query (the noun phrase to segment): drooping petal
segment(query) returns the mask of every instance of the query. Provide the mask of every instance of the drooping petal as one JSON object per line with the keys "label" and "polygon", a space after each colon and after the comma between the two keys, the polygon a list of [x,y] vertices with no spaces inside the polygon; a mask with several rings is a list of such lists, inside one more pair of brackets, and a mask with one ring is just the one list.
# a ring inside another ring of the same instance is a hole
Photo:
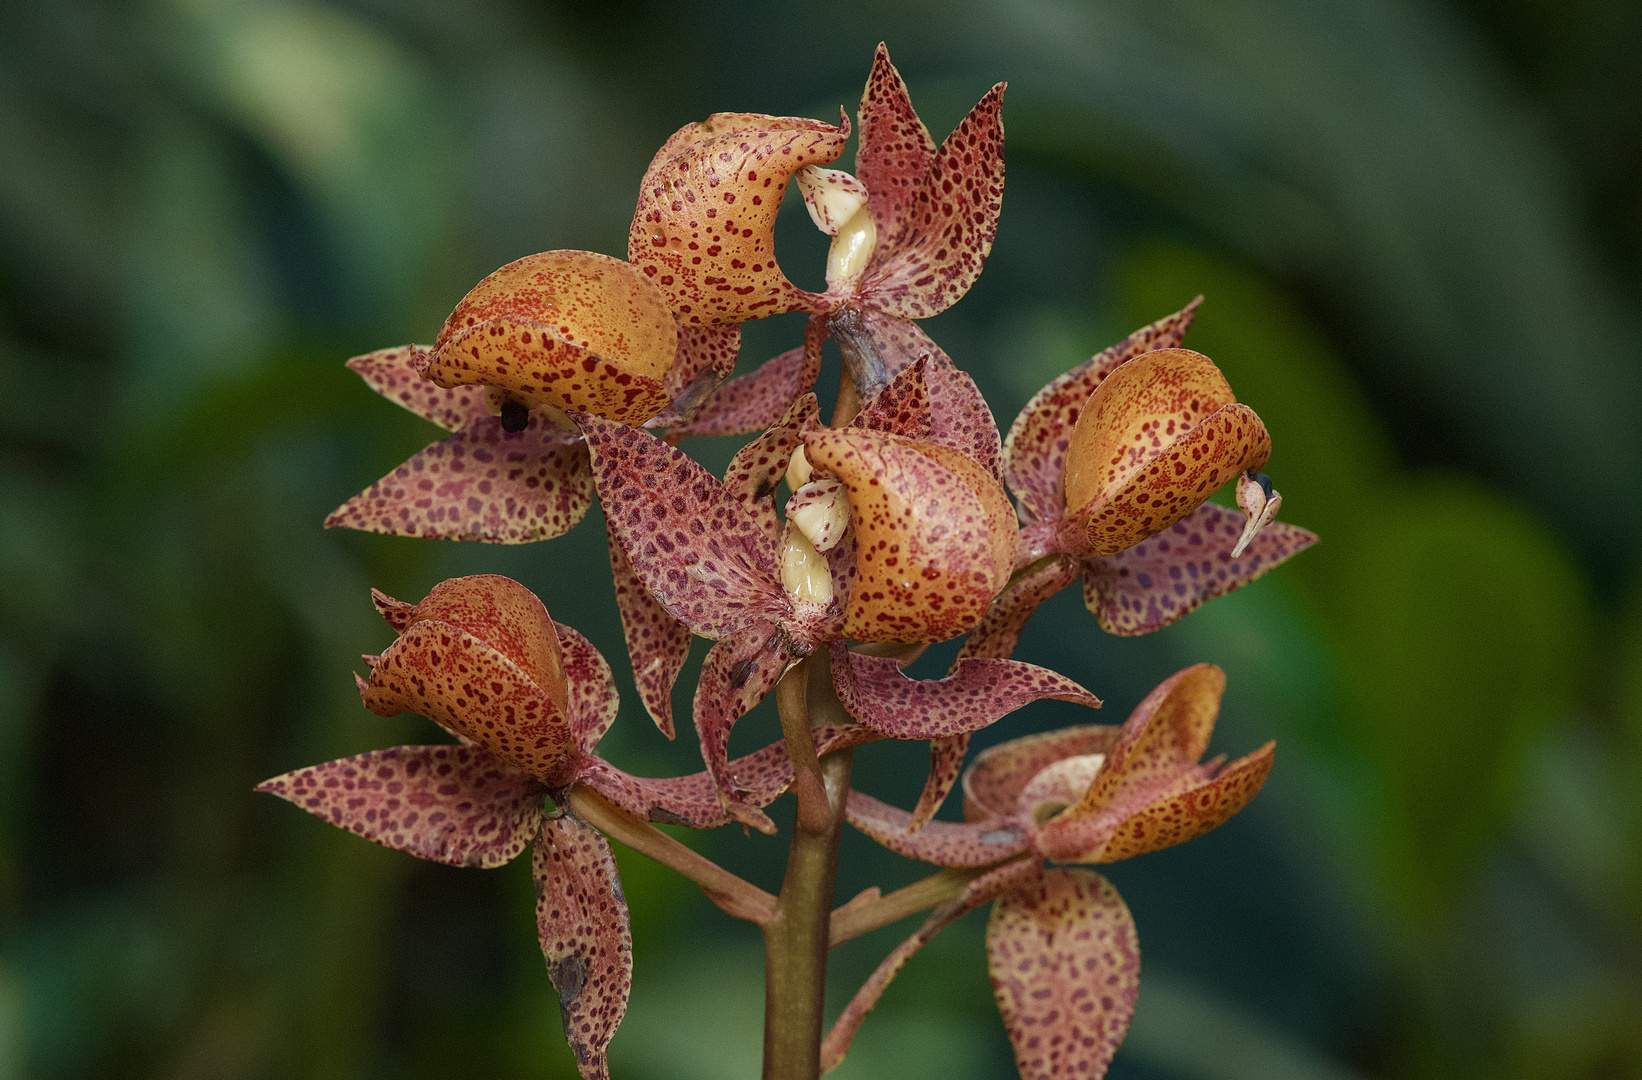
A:
{"label": "drooping petal", "polygon": [[1175,790],[1154,791],[1144,787],[1125,788],[1095,814],[1065,821],[1053,818],[1038,831],[1038,845],[1046,857],[1063,862],[1109,863],[1182,843],[1215,829],[1244,808],[1261,789],[1274,761],[1274,743],[1269,742],[1256,751],[1237,760],[1207,780],[1193,774]]}
{"label": "drooping petal", "polygon": [[[680,777],[650,778],[634,776],[595,756],[585,766],[578,780],[638,816],[649,821],[705,829],[721,827],[731,821],[710,773],[704,771]],[[744,805],[759,809],[769,805],[792,785],[793,767],[784,741],[728,762],[728,771]],[[818,755],[877,740],[882,737],[856,725],[833,725],[811,729]]]}
{"label": "drooping petal", "polygon": [[389,535],[518,544],[559,537],[582,520],[591,505],[594,487],[585,449],[577,435],[559,430],[542,414],[532,413],[525,431],[505,432],[499,419],[486,415],[445,439],[428,446],[328,516],[324,527],[345,527]]}
{"label": "drooping petal", "polygon": [[848,651],[841,643],[833,646],[833,681],[841,703],[860,723],[895,739],[930,739],[978,730],[1031,702],[1047,698],[1071,702],[1095,709],[1100,700],[1072,680],[1048,669],[1015,660],[965,658],[958,661],[949,677],[936,680],[908,679],[895,658],[868,656]]}
{"label": "drooping petal", "polygon": [[563,650],[563,662],[568,694],[567,715],[572,732],[583,754],[591,754],[618,715],[619,699],[610,666],[596,647],[574,628],[561,623],[555,623]]}
{"label": "drooping petal", "polygon": [[1132,711],[1106,755],[1106,765],[1080,802],[1066,811],[1061,825],[1097,813],[1127,790],[1173,788],[1201,777],[1204,770],[1198,763],[1210,740],[1226,682],[1224,671],[1213,664],[1197,664],[1176,673],[1161,683]]}
{"label": "drooping petal", "polygon": [[692,637],[689,627],[678,620],[658,601],[636,573],[613,531],[607,530],[607,540],[612,568],[616,601],[640,699],[661,732],[671,740],[675,735],[672,707],[672,690],[688,655]]}
{"label": "drooping petal", "polygon": [[1139,989],[1140,959],[1136,925],[1114,887],[1098,874],[1082,870],[1050,870],[1037,883],[1005,894],[995,907],[987,930],[987,951],[995,995],[1012,1043],[1021,1080],[1070,1080],[1103,1076],[1128,1027]]}
{"label": "drooping petal", "polygon": [[1059,761],[1074,756],[1109,753],[1121,730],[1117,725],[1078,725],[1018,738],[981,751],[963,777],[965,819],[969,821],[1008,816],[1015,812],[1020,794],[1037,773]]}
{"label": "drooping petal", "polygon": [[677,356],[677,326],[663,294],[634,266],[609,256],[587,251],[549,251],[514,261],[486,277],[457,305],[442,328],[430,357],[426,376],[441,385],[480,384],[500,385],[525,402],[594,413],[624,424],[639,424],[662,410],[670,399],[662,380]]}
{"label": "drooping petal", "polygon": [[958,896],[936,907],[919,929],[884,960],[846,1006],[823,1041],[821,1052],[821,1069],[824,1073],[837,1066],[844,1058],[859,1026],[878,1001],[885,989],[913,955],[938,933],[970,911],[991,900],[1029,886],[1044,873],[1038,859],[1031,858],[1009,862],[972,880]]}
{"label": "drooping petal", "polygon": [[703,636],[720,638],[753,617],[773,617],[787,608],[778,583],[775,544],[752,515],[713,476],[687,455],[644,432],[584,415],[578,415],[591,455],[593,472],[608,525],[624,549],[638,577],[672,615]]}
{"label": "drooping petal", "polygon": [[533,866],[537,892],[537,917],[539,940],[551,980],[558,995],[565,1035],[585,1080],[610,1080],[605,1052],[626,1010],[632,974],[630,917],[610,844],[598,831],[570,814],[544,820],[534,851]]}
{"label": "drooping petal", "polygon": [[960,776],[973,733],[965,732],[930,740],[929,746],[930,762],[929,774],[909,820],[908,830],[915,833],[931,821]]}
{"label": "drooping petal", "polygon": [[798,308],[814,309],[814,300],[787,280],[774,259],[773,226],[791,174],[806,165],[831,163],[841,152],[849,133],[847,116],[838,127],[813,120],[718,113],[703,124],[689,125],[674,137],[676,149],[666,160],[654,161],[642,187],[629,238],[628,258],[658,285],[682,323],[732,324]]}
{"label": "drooping petal", "polygon": [[489,416],[482,387],[472,386],[443,387],[422,376],[429,359],[429,346],[406,345],[357,356],[347,361],[346,366],[360,376],[372,389],[417,415],[453,432],[459,430],[471,422]]}
{"label": "drooping petal", "polygon": [[773,623],[757,621],[715,644],[704,660],[693,703],[694,720],[705,763],[730,816],[769,834],[776,830],[772,822],[756,808],[743,800],[750,793],[741,788],[729,770],[727,751],[730,734],[736,721],[767,696],[791,664],[807,651]]}
{"label": "drooping petal", "polygon": [[911,816],[904,811],[856,791],[850,791],[846,810],[847,820],[857,829],[896,853],[925,862],[948,867],[976,867],[992,865],[1026,851],[1031,845],[1031,834],[1023,823],[1009,817],[962,824],[933,820],[916,832],[910,831]]}
{"label": "drooping petal", "polygon": [[1062,550],[1080,557],[1113,555],[1178,522],[1237,474],[1263,465],[1270,453],[1270,439],[1258,416],[1245,405],[1236,404],[1223,376],[1208,358],[1183,349],[1153,351],[1117,368],[1096,391],[1074,429],[1066,463],[1066,496],[1069,512],[1058,533]]}
{"label": "drooping petal", "polygon": [[842,479],[848,489],[856,544],[854,585],[847,608],[846,634],[860,641],[927,642],[945,640],[973,627],[1010,576],[1018,540],[1013,511],[1000,484],[967,455],[948,447],[853,428],[815,430],[805,437],[809,463]]}
{"label": "drooping petal", "polygon": [[470,746],[398,746],[289,772],[259,784],[254,790],[274,794],[330,823],[385,846],[448,865],[487,868],[503,865],[521,853],[537,833],[547,789],[527,774],[484,749]]}
{"label": "drooping petal", "polygon": [[1203,298],[1198,296],[1181,311],[1150,324],[1050,382],[1031,399],[1012,424],[1005,443],[1006,480],[1034,521],[1057,522],[1066,509],[1063,475],[1071,435],[1090,397],[1110,373],[1134,357],[1154,350],[1178,348]]}
{"label": "drooping petal", "polygon": [[1005,84],[999,83],[989,91],[942,144],[931,167],[889,232],[881,231],[878,249],[858,287],[860,294],[889,313],[912,318],[925,318],[940,312],[958,300],[978,278],[996,232],[1004,181],[1003,130],[1000,113]]}
{"label": "drooping petal", "polygon": [[792,403],[812,388],[818,375],[827,331],[824,318],[812,317],[806,324],[805,346],[778,355],[748,374],[729,380],[687,422],[672,428],[667,435],[668,441],[675,443],[689,436],[740,435],[763,430],[778,423]]}
{"label": "drooping petal", "polygon": [[881,237],[890,238],[899,231],[900,221],[933,165],[936,157],[936,144],[914,110],[904,82],[890,60],[886,45],[879,43],[857,114],[860,127],[855,175],[866,187],[870,196],[868,204]]}
{"label": "drooping petal", "polygon": [[572,780],[581,755],[563,710],[514,660],[459,627],[437,620],[424,620],[411,625],[378,659],[361,694],[366,707],[386,717],[408,710],[429,717],[459,735],[472,739],[551,787]]}
{"label": "drooping petal", "polygon": [[727,495],[740,504],[744,511],[758,522],[772,544],[780,540],[781,523],[776,512],[775,497],[795,449],[802,445],[802,433],[818,421],[818,409],[815,394],[807,393],[793,403],[783,420],[737,452],[726,471],[723,487]]}
{"label": "drooping petal", "polygon": [[1106,632],[1128,636],[1148,633],[1174,622],[1206,601],[1233,592],[1317,541],[1315,534],[1287,523],[1271,522],[1253,539],[1240,557],[1230,555],[1246,524],[1239,514],[1213,504],[1205,504],[1168,529],[1115,555],[1087,560],[1083,565],[1086,605]]}

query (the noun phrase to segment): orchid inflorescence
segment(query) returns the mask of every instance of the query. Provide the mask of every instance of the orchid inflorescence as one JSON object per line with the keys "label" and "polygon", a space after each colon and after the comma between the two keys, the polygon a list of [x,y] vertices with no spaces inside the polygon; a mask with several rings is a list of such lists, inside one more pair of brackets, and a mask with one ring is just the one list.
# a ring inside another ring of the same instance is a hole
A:
{"label": "orchid inflorescence", "polygon": [[[1139,966],[1134,922],[1111,884],[1089,869],[1044,866],[1110,862],[1181,842],[1224,823],[1257,793],[1272,764],[1272,744],[1232,763],[1202,762],[1225,683],[1220,669],[1200,664],[1165,680],[1121,726],[1083,724],[990,747],[963,772],[964,823],[935,820],[976,732],[1036,699],[1101,704],[1072,679],[1010,657],[1032,612],[1050,596],[1081,578],[1088,608],[1108,633],[1145,634],[1250,581],[1316,539],[1273,518],[1282,500],[1263,474],[1269,435],[1209,358],[1180,347],[1201,297],[1050,382],[1001,437],[980,391],[915,322],[955,303],[977,279],[996,233],[1003,179],[1000,83],[937,149],[881,44],[861,102],[855,175],[827,168],[842,152],[851,124],[727,112],[685,126],[662,146],[644,175],[625,260],[586,251],[547,251],[501,267],[458,303],[430,347],[406,345],[348,361],[372,388],[450,432],[338,509],[326,523],[386,534],[518,544],[556,537],[577,525],[597,496],[604,510],[617,601],[640,699],[662,733],[673,737],[672,693],[694,635],[712,639],[692,701],[705,771],[683,777],[635,777],[595,752],[619,710],[611,669],[596,648],[517,582],[491,574],[444,581],[416,605],[372,594],[398,637],[355,678],[371,711],[426,715],[457,742],[393,748],[293,771],[259,787],[380,844],[451,865],[498,867],[532,845],[540,941],[582,1075],[608,1076],[606,1050],[625,1009],[632,972],[628,914],[608,836],[687,874],[723,909],[767,928],[797,918],[788,888],[778,898],[721,869],[652,824],[777,830],[764,808],[791,789],[798,804],[793,837],[833,837],[818,927],[822,949],[927,908],[925,924],[882,963],[824,1038],[810,1036],[807,1063],[765,1075],[811,1075],[836,1065],[889,980],[939,930],[979,904],[995,902],[986,944],[998,1001],[1023,1077],[1101,1076],[1134,1009]],[[945,869],[888,897],[872,889],[829,914],[838,822],[844,819],[888,849]],[[847,788],[850,749],[885,738],[930,741],[931,774],[910,813]],[[795,180],[815,225],[833,237],[822,294],[789,282],[772,250],[776,211]],[[743,321],[794,310],[809,315],[802,345],[734,378]],[[731,727],[775,690],[786,738],[731,761]],[[755,435],[718,479],[677,447],[691,435]],[[825,341],[837,341],[845,371],[829,425],[813,392]],[[912,679],[903,670],[927,645],[968,635],[944,679]],[[1206,501],[1231,482],[1241,513]]]}

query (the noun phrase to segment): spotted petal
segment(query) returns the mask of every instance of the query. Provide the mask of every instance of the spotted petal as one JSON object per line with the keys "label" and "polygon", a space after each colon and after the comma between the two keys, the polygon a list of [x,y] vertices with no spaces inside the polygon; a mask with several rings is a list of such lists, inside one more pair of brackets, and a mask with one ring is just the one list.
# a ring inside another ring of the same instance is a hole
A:
{"label": "spotted petal", "polygon": [[987,951],[995,995],[1012,1043],[1021,1080],[1064,1080],[1103,1076],[1126,1032],[1138,993],[1140,962],[1137,931],[1127,907],[1111,884],[1092,871],[1051,869],[1038,883],[1011,891],[996,904],[987,931]]}
{"label": "spotted petal", "polygon": [[485,415],[443,440],[428,446],[328,516],[324,527],[345,527],[390,535],[518,544],[558,537],[580,522],[590,508],[594,488],[585,450],[576,434],[563,432],[540,414],[532,413],[525,431],[504,432],[500,419]]}
{"label": "spotted petal", "polygon": [[678,340],[676,358],[663,379],[671,397],[676,399],[703,371],[712,371],[721,381],[730,377],[736,365],[740,344],[740,324],[720,325],[701,325],[681,323],[678,327]]}
{"label": "spotted petal", "polygon": [[672,694],[678,675],[688,656],[692,637],[689,627],[673,617],[638,577],[613,531],[607,530],[607,540],[612,568],[616,601],[640,699],[661,732],[670,740],[675,734],[672,707]]}
{"label": "spotted petal", "polygon": [[537,891],[537,919],[539,940],[554,987],[558,994],[564,1031],[582,1076],[588,1080],[609,1080],[606,1050],[627,1008],[632,972],[630,917],[609,843],[598,831],[570,814],[544,820],[532,863]]}
{"label": "spotted petal", "polygon": [[814,394],[806,393],[793,403],[783,420],[737,452],[727,469],[723,485],[726,494],[737,501],[749,515],[756,519],[772,543],[779,542],[781,523],[776,512],[776,495],[795,449],[802,445],[802,433],[818,421],[817,402]]}
{"label": "spotted petal", "polygon": [[737,820],[770,834],[776,830],[771,820],[745,799],[753,793],[742,789],[729,769],[727,753],[729,736],[736,721],[766,696],[801,653],[796,644],[774,623],[758,621],[750,624],[715,644],[704,661],[694,700],[694,718],[703,758],[727,812]]}
{"label": "spotted petal", "polygon": [[[636,815],[650,821],[709,830],[731,822],[710,773],[704,771],[680,777],[650,778],[634,776],[595,756],[587,764],[578,780]],[[784,740],[729,762],[727,771],[745,806],[762,809],[787,790],[794,778],[791,759]],[[818,755],[872,741],[882,737],[856,725],[832,725],[811,729]]]}
{"label": "spotted petal", "polygon": [[591,754],[619,713],[619,698],[609,663],[589,640],[573,628],[561,623],[554,623],[562,646],[563,666],[568,695],[567,712],[572,734],[583,754]]}
{"label": "spotted petal", "polygon": [[576,416],[587,438],[593,471],[607,523],[630,559],[634,572],[671,614],[702,636],[718,639],[752,618],[771,618],[788,609],[779,585],[775,546],[759,521],[707,471],[687,455],[644,432],[583,414]]}
{"label": "spotted petal", "polygon": [[840,155],[849,133],[847,116],[838,127],[813,120],[716,113],[704,123],[688,125],[671,139],[672,154],[653,163],[641,189],[629,237],[628,258],[658,285],[683,324],[729,324],[800,308],[814,309],[814,300],[787,279],[775,261],[772,230],[791,175],[805,165],[830,163]]}
{"label": "spotted petal", "polygon": [[879,246],[858,287],[861,294],[888,313],[922,319],[940,312],[958,300],[978,278],[995,236],[1003,186],[1001,105],[1005,83],[991,89],[941,145],[930,168],[890,231],[880,233]]}
{"label": "spotted petal", "polygon": [[1059,761],[1076,756],[1108,753],[1122,729],[1115,725],[1077,725],[1014,739],[981,751],[964,775],[964,814],[967,821],[1009,816],[1016,811],[1018,798],[1032,779],[1045,769]]}
{"label": "spotted petal", "polygon": [[423,376],[429,357],[429,347],[406,345],[357,356],[347,361],[346,366],[360,376],[372,389],[417,415],[453,432],[473,421],[489,416],[482,386],[442,387]]}
{"label": "spotted petal", "polygon": [[537,832],[547,788],[530,776],[480,747],[440,745],[394,747],[297,770],[263,782],[255,790],[274,794],[332,824],[383,845],[447,865],[489,868],[503,865],[521,853]]}
{"label": "spotted petal", "polygon": [[812,388],[818,375],[827,331],[824,319],[813,317],[806,323],[805,346],[778,355],[748,374],[731,379],[717,390],[690,420],[669,429],[667,441],[675,443],[689,436],[738,435],[763,430],[778,423],[792,403]]}
{"label": "spotted petal", "polygon": [[1196,664],[1173,675],[1158,685],[1136,708],[1122,726],[1120,734],[1107,753],[1105,767],[1082,800],[1062,816],[1067,822],[1098,809],[1126,789],[1169,783],[1184,772],[1195,769],[1210,740],[1226,682],[1224,671],[1213,664]]}
{"label": "spotted petal", "polygon": [[935,161],[936,145],[914,110],[904,82],[890,60],[886,45],[879,43],[857,114],[860,126],[855,176],[865,185],[869,193],[869,204],[879,236],[888,238],[897,233],[902,216],[918,192]]}
{"label": "spotted petal", "polygon": [[1266,525],[1237,559],[1230,554],[1245,526],[1242,515],[1213,504],[1205,504],[1168,529],[1114,555],[1084,562],[1085,604],[1108,633],[1129,636],[1151,632],[1173,622],[1206,602],[1243,586],[1318,540],[1311,532],[1279,521]]}
{"label": "spotted petal", "polygon": [[931,426],[931,414],[929,394],[925,379],[927,360],[921,359],[897,372],[882,390],[869,401],[851,422],[850,426],[866,430],[882,432],[913,440],[929,440]]}
{"label": "spotted petal", "polygon": [[841,702],[860,723],[892,738],[929,739],[978,730],[1033,701],[1049,698],[1097,708],[1100,700],[1073,681],[1046,668],[1013,660],[970,658],[959,659],[950,676],[934,681],[907,678],[894,658],[867,656],[849,651],[840,644],[833,647],[834,684]]}
{"label": "spotted petal", "polygon": [[990,900],[1028,886],[1042,875],[1041,862],[1033,858],[1007,863],[970,881],[958,896],[936,907],[919,929],[884,960],[846,1006],[822,1043],[821,1070],[825,1073],[842,1061],[857,1030],[889,984],[915,953],[937,934],[965,914]]}
{"label": "spotted petal", "polygon": [[882,845],[903,856],[946,867],[974,867],[989,866],[1024,852],[1030,847],[1031,837],[1024,823],[1008,818],[991,819],[983,822],[957,823],[933,821],[915,832],[910,831],[911,816],[904,811],[856,791],[850,791],[845,814],[850,824]]}
{"label": "spotted petal", "polygon": [[1127,361],[1146,352],[1179,346],[1203,298],[1198,296],[1181,311],[1150,324],[1050,382],[1031,399],[1012,424],[1006,440],[1006,480],[1033,521],[1056,523],[1066,510],[1063,478],[1066,456],[1073,431],[1091,395],[1110,373]]}

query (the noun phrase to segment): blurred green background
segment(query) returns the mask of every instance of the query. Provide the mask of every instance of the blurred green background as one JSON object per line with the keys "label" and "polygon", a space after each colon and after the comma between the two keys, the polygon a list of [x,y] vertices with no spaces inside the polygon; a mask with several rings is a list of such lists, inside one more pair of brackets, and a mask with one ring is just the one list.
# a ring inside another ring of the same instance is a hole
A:
{"label": "blurred green background", "polygon": [[[466,287],[506,260],[557,246],[621,253],[640,172],[667,133],[716,109],[822,116],[856,104],[877,40],[885,39],[938,139],[994,81],[1007,78],[1008,186],[995,253],[978,286],[926,328],[979,380],[1004,424],[1045,380],[1201,292],[1208,299],[1187,343],[1213,356],[1270,427],[1285,516],[1325,539],[1272,576],[1147,639],[1105,638],[1068,590],[1031,625],[1019,656],[1061,669],[1102,695],[1115,723],[1166,673],[1204,659],[1232,675],[1216,751],[1280,741],[1275,777],[1250,810],[1207,839],[1110,868],[1139,923],[1146,970],[1133,1030],[1110,1075],[1125,1080],[1642,1078],[1642,346],[1642,6],[1593,0],[946,0],[712,5],[441,0],[14,0],[0,9],[0,1078],[573,1077],[533,932],[527,864],[486,872],[447,869],[374,847],[249,789],[266,776],[335,756],[437,737],[428,721],[364,712],[347,673],[392,638],[367,601],[371,584],[415,600],[440,578],[484,569],[518,576],[608,653],[628,704],[605,750],[634,772],[699,769],[693,737],[665,743],[635,706],[596,514],[564,539],[509,549],[322,532],[324,514],[437,435],[345,372],[347,355],[431,336]],[[677,879],[623,853],[638,964],[632,1008],[611,1057],[624,1080],[756,1076],[762,999],[757,937]],[[840,1077],[957,1080],[1014,1075],[989,992],[977,914],[918,956],[867,1023]],[[926,769],[921,744],[861,750],[858,785],[909,806]],[[773,888],[782,844],[725,830],[697,839],[712,856]],[[919,871],[850,836],[840,892],[910,881]],[[789,205],[777,241],[796,281],[820,284],[824,239]],[[834,954],[835,1008],[909,925],[871,934]],[[785,316],[747,327],[743,369],[798,342],[799,322]],[[977,745],[1087,717],[1049,702],[1008,718]],[[737,728],[738,752],[776,737],[762,712]],[[708,439],[688,448],[717,466],[734,448]]]}

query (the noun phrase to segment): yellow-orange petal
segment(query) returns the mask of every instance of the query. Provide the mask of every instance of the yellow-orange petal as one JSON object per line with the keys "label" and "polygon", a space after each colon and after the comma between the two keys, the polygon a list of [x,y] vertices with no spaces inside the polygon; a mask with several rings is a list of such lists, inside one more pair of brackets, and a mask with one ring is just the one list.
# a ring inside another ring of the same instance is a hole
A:
{"label": "yellow-orange petal", "polygon": [[1066,461],[1066,504],[1069,512],[1061,530],[1061,544],[1080,557],[1113,555],[1177,523],[1237,474],[1265,463],[1270,451],[1269,437],[1257,414],[1237,402],[1223,376],[1208,357],[1183,349],[1166,349],[1144,354],[1119,367],[1095,390],[1074,429]]}
{"label": "yellow-orange petal", "polygon": [[539,598],[522,584],[501,575],[476,575],[446,580],[436,585],[402,622],[401,634],[420,621],[440,621],[461,629],[516,663],[557,706],[561,714],[566,709],[568,693],[565,676],[563,650],[555,625]]}
{"label": "yellow-orange petal", "polygon": [[599,415],[629,425],[639,424],[660,412],[670,400],[662,380],[677,355],[677,325],[661,291],[630,263],[594,252],[563,250],[531,255],[504,266],[481,281],[455,308],[437,337],[425,375],[442,387],[479,383],[501,386],[526,402]]}
{"label": "yellow-orange petal", "polygon": [[855,578],[846,613],[845,635],[860,641],[930,642],[948,640],[978,624],[993,596],[1008,582],[1018,542],[1014,514],[1002,485],[972,458],[952,448],[863,429],[821,429],[806,435],[806,456],[816,470],[828,471],[843,481],[849,497],[857,545]]}
{"label": "yellow-orange petal", "polygon": [[792,174],[806,165],[830,163],[839,156],[848,137],[847,121],[839,127],[814,120],[742,114],[716,114],[703,123],[688,125],[675,134],[655,157],[644,179],[630,232],[628,256],[659,287],[682,323],[731,324],[815,304],[808,295],[791,284],[778,266],[773,252],[775,219]]}

